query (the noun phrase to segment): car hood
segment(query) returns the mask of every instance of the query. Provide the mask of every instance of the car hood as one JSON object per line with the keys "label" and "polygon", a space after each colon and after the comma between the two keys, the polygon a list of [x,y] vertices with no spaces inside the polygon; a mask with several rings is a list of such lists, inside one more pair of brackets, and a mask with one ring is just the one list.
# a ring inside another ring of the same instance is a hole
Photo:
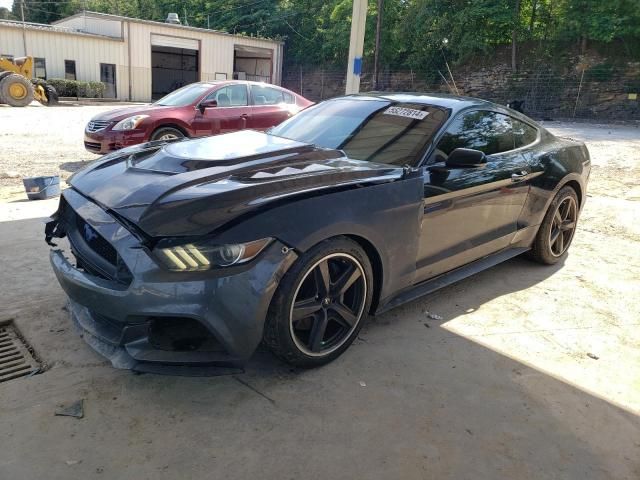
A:
{"label": "car hood", "polygon": [[152,237],[201,235],[214,232],[229,222],[251,212],[304,195],[314,195],[332,189],[355,188],[374,183],[393,181],[403,176],[403,168],[350,159],[342,151],[323,148],[258,132],[246,130],[229,134],[170,143],[151,142],[109,154],[73,176],[69,181],[73,188]]}
{"label": "car hood", "polygon": [[134,106],[116,109],[103,112],[93,117],[90,121],[107,121],[111,122],[120,121],[131,116],[138,115],[152,115],[156,113],[159,113],[167,109],[174,109],[177,107],[154,105],[146,105],[142,106]]}

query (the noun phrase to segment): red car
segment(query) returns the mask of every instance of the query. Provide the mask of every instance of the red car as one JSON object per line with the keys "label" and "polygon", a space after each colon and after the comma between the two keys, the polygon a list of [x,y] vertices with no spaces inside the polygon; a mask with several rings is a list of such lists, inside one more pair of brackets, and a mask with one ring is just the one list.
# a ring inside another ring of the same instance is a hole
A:
{"label": "red car", "polygon": [[194,82],[167,95],[151,105],[118,109],[99,114],[86,125],[84,144],[88,151],[101,154],[147,141],[212,135],[246,129],[265,130],[280,123],[313,103],[300,95],[280,87],[268,84],[246,81]]}

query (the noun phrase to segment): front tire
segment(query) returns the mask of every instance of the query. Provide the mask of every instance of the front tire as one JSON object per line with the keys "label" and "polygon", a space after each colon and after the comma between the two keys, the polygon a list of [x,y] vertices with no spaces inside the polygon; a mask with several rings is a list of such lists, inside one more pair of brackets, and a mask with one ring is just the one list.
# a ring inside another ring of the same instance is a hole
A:
{"label": "front tire", "polygon": [[161,127],[154,131],[150,138],[151,141],[159,141],[157,140],[172,141],[178,139],[184,138],[185,136],[181,131],[175,128],[171,127]]}
{"label": "front tire", "polygon": [[31,82],[21,75],[13,73],[3,78],[0,82],[0,97],[4,103],[6,103],[14,107],[23,107],[28,105],[33,101],[34,95],[33,86]]}
{"label": "front tire", "polygon": [[577,225],[579,211],[577,194],[573,188],[565,185],[556,195],[551,203],[537,234],[530,254],[531,258],[539,263],[550,265],[557,263],[565,256],[573,238]]}
{"label": "front tire", "polygon": [[330,362],[342,354],[355,339],[371,306],[373,287],[373,275],[370,262],[364,250],[355,242],[346,237],[336,237],[319,243],[301,256],[283,278],[275,294],[269,309],[265,326],[264,343],[280,358],[292,365],[305,368],[317,367]]}

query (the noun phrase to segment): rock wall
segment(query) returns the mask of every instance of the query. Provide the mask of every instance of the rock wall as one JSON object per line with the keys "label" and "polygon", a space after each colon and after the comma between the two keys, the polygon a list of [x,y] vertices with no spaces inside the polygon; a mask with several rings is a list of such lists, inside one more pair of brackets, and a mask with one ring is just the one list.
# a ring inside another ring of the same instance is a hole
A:
{"label": "rock wall", "polygon": [[[640,120],[640,63],[629,63],[622,67],[603,68],[598,65],[591,67],[579,64],[560,73],[543,69],[514,73],[505,65],[472,69],[453,69],[453,82],[447,72],[436,72],[436,81],[426,81],[425,76],[412,71],[383,71],[379,77],[378,91],[438,92],[453,93],[492,100],[502,105],[514,100],[523,100],[525,112],[537,118],[596,118],[626,120]],[[345,94],[345,72],[319,69],[307,70],[298,68],[286,71],[282,81],[284,86],[312,100],[317,101]],[[361,92],[373,91],[373,81],[371,73],[367,72],[361,76]]]}

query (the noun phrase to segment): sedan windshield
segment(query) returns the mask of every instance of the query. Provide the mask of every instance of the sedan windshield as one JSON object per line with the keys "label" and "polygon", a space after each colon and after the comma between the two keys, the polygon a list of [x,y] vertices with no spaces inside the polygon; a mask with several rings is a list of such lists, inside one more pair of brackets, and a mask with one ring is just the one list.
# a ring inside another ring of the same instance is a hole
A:
{"label": "sedan windshield", "polygon": [[324,148],[341,149],[351,158],[395,165],[414,164],[418,155],[422,152],[448,116],[448,110],[439,107],[417,103],[399,103],[384,99],[351,99],[347,98],[327,101],[305,110],[281,124],[271,129],[270,134],[306,143],[311,143]]}
{"label": "sedan windshield", "polygon": [[168,106],[174,106],[178,107],[191,105],[201,96],[211,89],[212,85],[199,83],[193,83],[174,91],[163,97],[155,103],[155,105]]}

